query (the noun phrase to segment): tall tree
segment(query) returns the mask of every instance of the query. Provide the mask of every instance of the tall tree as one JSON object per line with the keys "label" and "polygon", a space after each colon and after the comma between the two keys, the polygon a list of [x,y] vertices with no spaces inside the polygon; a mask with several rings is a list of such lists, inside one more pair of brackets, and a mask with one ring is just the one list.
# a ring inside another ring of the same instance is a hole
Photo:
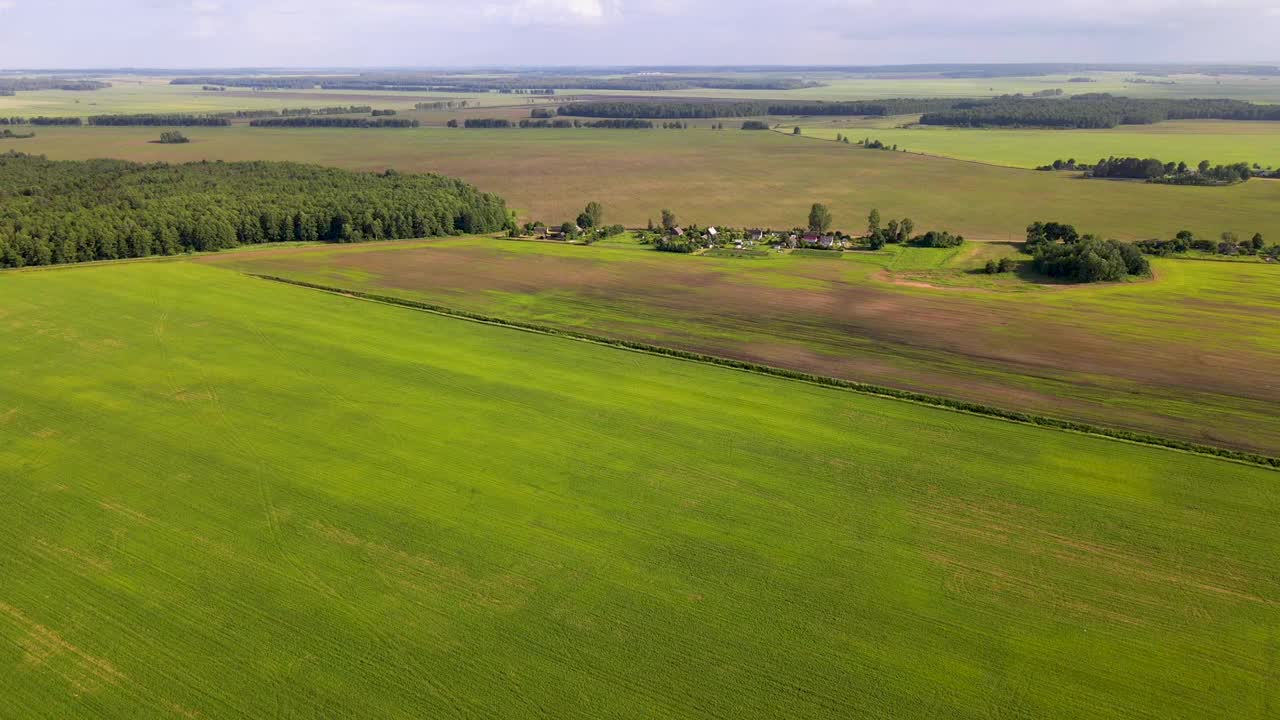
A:
{"label": "tall tree", "polygon": [[663,229],[669,231],[676,227],[677,222],[675,214],[670,210],[665,208],[661,210],[661,222]]}
{"label": "tall tree", "polygon": [[816,232],[825,232],[831,227],[832,221],[832,215],[825,205],[818,203],[814,203],[811,208],[808,218],[808,226],[811,231]]}
{"label": "tall tree", "polygon": [[867,227],[869,236],[874,236],[878,234],[880,229],[881,217],[878,209],[872,209],[868,217],[868,223]]}
{"label": "tall tree", "polygon": [[587,202],[584,213],[589,220],[589,225],[583,227],[600,227],[603,223],[604,210],[601,204],[595,201]]}

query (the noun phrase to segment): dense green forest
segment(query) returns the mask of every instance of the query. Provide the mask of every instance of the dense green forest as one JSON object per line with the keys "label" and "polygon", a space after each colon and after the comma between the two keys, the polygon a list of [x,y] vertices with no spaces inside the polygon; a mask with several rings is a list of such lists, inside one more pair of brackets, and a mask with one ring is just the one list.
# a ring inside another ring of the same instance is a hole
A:
{"label": "dense green forest", "polygon": [[367,117],[352,118],[348,117],[310,117],[290,117],[259,119],[251,120],[249,124],[253,127],[321,128],[415,128],[420,126],[420,121],[405,118]]}
{"label": "dense green forest", "polygon": [[145,165],[116,160],[58,161],[13,152],[0,155],[0,267],[56,264],[214,250],[247,244],[288,241],[351,242],[502,230],[511,223],[503,200],[461,181],[437,175],[375,174],[279,162],[160,164]]}
{"label": "dense green forest", "polygon": [[955,101],[950,109],[927,111],[920,117],[921,124],[965,127],[1010,126],[1072,128],[1109,128],[1121,125],[1149,124],[1166,120],[1189,119],[1260,120],[1280,120],[1280,105],[1258,105],[1236,100],[1216,99],[1138,99],[1102,94],[1084,94],[1062,99],[1031,98],[1019,95],[1001,97],[990,100]]}
{"label": "dense green forest", "polygon": [[923,99],[902,98],[870,101],[828,102],[730,101],[634,101],[618,100],[566,103],[557,108],[560,115],[609,118],[643,118],[664,119],[687,118],[747,117],[768,115],[877,116],[920,113],[951,108],[957,101],[947,99]]}

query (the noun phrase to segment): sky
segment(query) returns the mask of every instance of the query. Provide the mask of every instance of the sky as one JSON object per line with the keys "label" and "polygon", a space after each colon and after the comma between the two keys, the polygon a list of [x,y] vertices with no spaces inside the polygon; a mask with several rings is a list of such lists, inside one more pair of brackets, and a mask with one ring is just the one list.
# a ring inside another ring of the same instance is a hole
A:
{"label": "sky", "polygon": [[872,65],[939,62],[1280,62],[1280,0],[873,0],[0,0],[0,68],[165,67],[330,67],[523,65],[838,64]]}

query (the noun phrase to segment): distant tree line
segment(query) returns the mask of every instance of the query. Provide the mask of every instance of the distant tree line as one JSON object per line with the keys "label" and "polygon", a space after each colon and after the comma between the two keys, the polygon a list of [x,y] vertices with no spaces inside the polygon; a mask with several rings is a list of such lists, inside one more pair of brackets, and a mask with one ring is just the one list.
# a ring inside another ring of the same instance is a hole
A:
{"label": "distant tree line", "polygon": [[1244,162],[1215,166],[1205,159],[1193,168],[1184,162],[1163,162],[1155,158],[1111,157],[1102,160],[1090,170],[1090,176],[1101,178],[1119,178],[1142,179],[1152,183],[1183,185],[1229,185],[1245,181],[1256,174],[1264,176],[1270,174],[1260,169],[1255,171],[1249,163]]}
{"label": "distant tree line", "polygon": [[741,128],[743,130],[769,130],[770,126],[768,122],[756,120],[747,120],[742,123]]}
{"label": "distant tree line", "polygon": [[37,135],[33,132],[23,133],[16,133],[12,130],[6,127],[7,128],[0,129],[0,139],[26,139],[34,137]]}
{"label": "distant tree line", "polygon": [[451,100],[445,101],[421,102],[415,104],[415,109],[421,111],[425,111],[451,109],[458,107],[464,108],[468,106],[468,100],[463,100],[457,101]]}
{"label": "distant tree line", "polygon": [[1160,256],[1178,255],[1194,251],[1225,256],[1258,256],[1269,261],[1280,260],[1280,244],[1267,245],[1262,233],[1255,233],[1251,238],[1242,240],[1234,232],[1228,231],[1224,232],[1216,239],[1198,237],[1188,230],[1181,230],[1173,238],[1168,240],[1153,239],[1140,241],[1134,244],[1145,253]]}
{"label": "distant tree line", "polygon": [[875,116],[919,113],[952,107],[957,101],[946,99],[890,99],[871,101],[786,103],[775,101],[634,101],[618,100],[564,103],[558,107],[558,114],[585,117],[672,119],[685,118],[751,117],[764,115]]}
{"label": "distant tree line", "polygon": [[118,115],[97,115],[88,117],[88,124],[92,126],[179,126],[183,127],[202,126],[206,127],[227,126],[231,124],[228,118],[205,115],[182,114],[140,114]]}
{"label": "distant tree line", "polygon": [[1109,128],[1121,125],[1148,124],[1166,120],[1187,119],[1260,120],[1280,120],[1280,105],[1260,105],[1227,99],[1136,99],[1099,93],[1078,95],[1063,99],[1029,98],[1021,95],[1005,96],[989,100],[955,101],[950,109],[925,112],[920,119],[921,124],[966,127],[1005,126],[1067,128]]}
{"label": "distant tree line", "polygon": [[63,126],[79,126],[83,124],[82,118],[78,117],[57,117],[36,116],[32,117],[0,117],[0,126],[11,125]]}
{"label": "distant tree line", "polygon": [[0,267],[43,265],[214,250],[247,244],[288,241],[348,242],[496,231],[513,224],[502,198],[480,191],[461,181],[436,175],[404,175],[390,171],[374,174],[290,163],[258,162],[241,163],[139,164],[116,160],[50,161],[41,157],[12,152],[0,155]]}
{"label": "distant tree line", "polygon": [[517,125],[521,128],[571,128],[575,126],[572,121],[565,119],[558,119],[550,120],[542,119],[538,120],[528,119],[521,119]]}
{"label": "distant tree line", "polygon": [[12,95],[16,92],[47,90],[84,91],[93,91],[111,87],[111,83],[93,80],[72,80],[50,77],[19,77],[17,78],[0,78],[0,95]]}
{"label": "distant tree line", "polygon": [[376,109],[371,111],[371,116],[376,117],[382,117],[395,116],[397,113],[397,111],[393,109]]}
{"label": "distant tree line", "polygon": [[1055,222],[1037,222],[1028,226],[1024,251],[1032,255],[1035,270],[1047,276],[1083,283],[1121,280],[1131,276],[1145,276],[1150,274],[1150,264],[1136,245],[1114,240],[1104,240],[1091,235],[1082,235],[1071,225]]}
{"label": "distant tree line", "polygon": [[406,118],[364,117],[354,118],[346,117],[311,117],[290,117],[259,119],[251,120],[249,124],[252,127],[294,128],[415,128],[420,126],[420,121]]}
{"label": "distant tree line", "polygon": [[[546,128],[550,127],[559,128],[569,127],[582,128],[629,129],[651,129],[655,127],[653,121],[633,119],[608,119],[596,121],[589,121],[558,119],[553,121],[524,119],[517,121],[501,118],[468,118],[463,121],[463,127],[470,128],[490,129],[497,128]],[[452,120],[448,123],[451,128],[457,126],[456,121]]]}
{"label": "distant tree line", "polygon": [[395,90],[447,92],[492,92],[537,95],[553,95],[556,89],[574,89],[664,91],[698,88],[742,90],[787,90],[817,86],[821,83],[794,78],[738,78],[715,76],[610,76],[556,75],[533,73],[512,77],[479,78],[469,76],[464,79],[447,74],[414,72],[371,72],[345,76],[219,77],[183,77],[170,80],[174,85],[209,84],[228,86],[258,88],[370,90]]}

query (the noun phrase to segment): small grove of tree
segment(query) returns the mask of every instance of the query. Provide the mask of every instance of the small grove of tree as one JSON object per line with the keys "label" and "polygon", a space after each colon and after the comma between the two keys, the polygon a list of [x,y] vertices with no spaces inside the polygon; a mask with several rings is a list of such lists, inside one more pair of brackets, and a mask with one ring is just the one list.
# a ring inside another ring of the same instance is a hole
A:
{"label": "small grove of tree", "polygon": [[171,131],[165,131],[161,133],[159,141],[162,144],[183,144],[191,142],[184,134],[176,130]]}
{"label": "small grove of tree", "polygon": [[1207,160],[1201,161],[1193,171],[1185,162],[1163,162],[1156,158],[1111,157],[1098,161],[1089,174],[1093,177],[1142,179],[1152,183],[1182,185],[1227,185],[1245,181],[1255,174],[1250,164],[1245,162],[1214,166]]}
{"label": "small grove of tree", "polygon": [[792,134],[797,136],[802,134],[801,129],[798,125],[793,128]]}
{"label": "small grove of tree", "polygon": [[539,107],[531,109],[530,117],[536,119],[548,119],[554,117],[556,113],[552,109],[543,107]]}
{"label": "small grove of tree", "polygon": [[764,121],[754,120],[747,120],[742,123],[741,128],[743,130],[768,130],[770,127],[768,123]]}
{"label": "small grove of tree", "polygon": [[1027,238],[1023,249],[1033,255],[1033,267],[1039,272],[1048,276],[1084,283],[1121,280],[1128,276],[1150,275],[1150,264],[1136,245],[1113,240],[1103,240],[1091,235],[1080,235],[1073,226],[1054,222],[1046,223],[1036,222],[1027,227]]}
{"label": "small grove of tree", "polygon": [[912,243],[921,247],[944,248],[957,247],[963,244],[964,240],[963,236],[945,231],[930,230],[924,234],[912,240]]}
{"label": "small grove of tree", "polygon": [[812,206],[808,216],[808,229],[813,232],[823,233],[829,230],[833,221],[832,215],[825,205],[815,202]]}
{"label": "small grove of tree", "polygon": [[985,272],[989,274],[1000,274],[1013,271],[1016,267],[1016,263],[1011,257],[1003,257],[998,260],[992,259],[987,261],[985,265]]}
{"label": "small grove of tree", "polygon": [[394,116],[397,114],[397,111],[393,109],[375,109],[371,111],[371,116],[375,117]]}

